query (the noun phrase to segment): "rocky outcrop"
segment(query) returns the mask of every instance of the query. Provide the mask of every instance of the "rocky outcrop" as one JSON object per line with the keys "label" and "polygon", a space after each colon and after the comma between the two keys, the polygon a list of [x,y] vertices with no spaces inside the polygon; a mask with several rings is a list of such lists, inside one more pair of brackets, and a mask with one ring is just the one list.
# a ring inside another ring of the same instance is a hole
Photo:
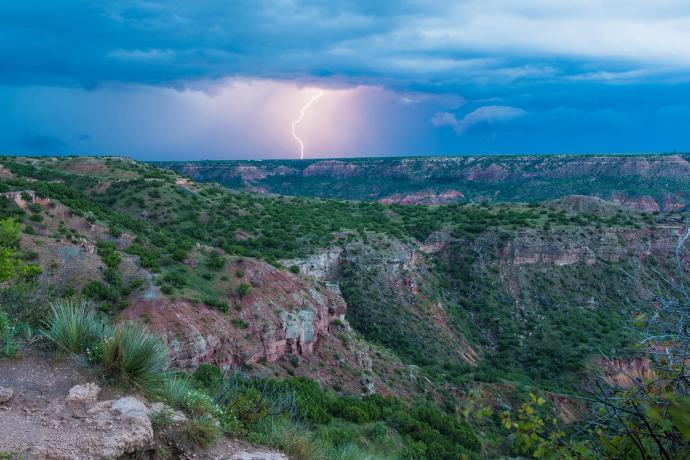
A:
{"label": "rocky outcrop", "polygon": [[631,197],[625,196],[619,193],[614,193],[612,197],[613,202],[624,207],[642,212],[658,212],[660,208],[659,204],[655,201],[653,197],[647,195],[638,197]]}
{"label": "rocky outcrop", "polygon": [[302,274],[306,275],[318,280],[325,281],[333,281],[337,276],[342,262],[343,248],[338,247],[323,250],[301,259],[291,259],[282,261],[284,266],[297,266]]}
{"label": "rocky outcrop", "polygon": [[94,382],[73,387],[65,399],[53,399],[41,407],[25,407],[24,401],[18,401],[2,414],[0,425],[0,451],[19,452],[21,458],[46,459],[115,459],[127,454],[142,452],[149,448],[154,439],[154,435],[150,415],[161,410],[161,405],[151,405],[132,396],[112,400],[96,401],[100,389]]}
{"label": "rocky outcrop", "polygon": [[28,191],[5,192],[0,195],[1,195],[6,197],[15,203],[20,209],[27,210],[30,204],[35,204],[44,207],[48,206],[52,201],[48,198],[39,197],[34,191]]}
{"label": "rocky outcrop", "polygon": [[387,204],[416,205],[440,205],[460,202],[464,199],[464,195],[460,192],[456,190],[447,190],[439,193],[429,190],[405,194],[396,194],[385,197],[378,200],[380,203]]}
{"label": "rocky outcrop", "polygon": [[[322,338],[328,336],[331,322],[343,317],[346,306],[338,292],[329,288],[326,284],[304,279],[259,261],[245,260],[241,265],[244,276],[251,284],[251,293],[242,297],[230,293],[225,300],[230,306],[228,313],[188,300],[173,300],[163,296],[153,300],[142,299],[136,302],[123,313],[126,318],[138,318],[144,320],[155,333],[165,338],[171,348],[174,365],[181,368],[194,368],[205,361],[222,366],[235,366],[262,361],[275,362],[288,354],[301,355],[313,353]],[[234,273],[239,267],[232,265],[227,268]]]}
{"label": "rocky outcrop", "polygon": [[649,359],[640,357],[635,358],[619,359],[602,359],[596,362],[603,372],[604,380],[610,385],[625,388],[629,388],[636,384],[654,379],[657,376],[652,368]]}
{"label": "rocky outcrop", "polygon": [[597,197],[582,195],[569,195],[553,201],[550,204],[554,209],[572,214],[578,214],[582,213],[591,214],[603,217],[610,217],[622,210],[621,206],[613,202]]}
{"label": "rocky outcrop", "polygon": [[1,387],[0,385],[0,404],[8,402],[13,396],[14,392],[15,391],[11,388],[7,387]]}
{"label": "rocky outcrop", "polygon": [[617,228],[605,229],[593,235],[576,233],[559,235],[530,230],[517,232],[514,237],[498,248],[498,254],[505,263],[515,265],[535,264],[564,266],[582,262],[591,265],[598,259],[614,262],[628,256],[647,257],[652,255],[666,257],[672,255],[679,236],[680,227],[671,226],[655,229],[629,229]]}
{"label": "rocky outcrop", "polygon": [[263,179],[267,177],[268,173],[264,170],[255,166],[247,166],[243,165],[237,167],[235,171],[243,180],[248,182]]}
{"label": "rocky outcrop", "polygon": [[96,402],[100,393],[100,387],[94,383],[88,383],[83,385],[76,385],[71,388],[65,400],[67,404],[78,405],[84,405]]}
{"label": "rocky outcrop", "polygon": [[480,181],[495,182],[504,180],[509,176],[509,172],[503,165],[492,163],[486,166],[482,165],[472,166],[462,173],[460,176],[470,181]]}
{"label": "rocky outcrop", "polygon": [[687,208],[687,201],[682,198],[676,194],[669,194],[664,197],[662,206],[663,210],[667,212],[676,211],[680,211]]}
{"label": "rocky outcrop", "polygon": [[314,176],[325,177],[350,177],[359,175],[361,168],[356,164],[335,160],[327,160],[313,163],[303,170],[302,175],[306,177]]}
{"label": "rocky outcrop", "polygon": [[5,165],[0,164],[0,179],[10,179],[14,178],[14,174],[4,166]]}
{"label": "rocky outcrop", "polygon": [[[396,203],[406,200],[410,204],[437,204],[458,199],[439,197],[445,189],[461,190],[468,200],[530,201],[555,199],[574,193],[612,198],[611,193],[617,192],[619,201],[625,206],[639,211],[655,211],[658,207],[667,210],[680,209],[688,204],[687,190],[690,185],[690,163],[687,157],[679,155],[533,155],[528,156],[373,158],[350,160],[326,160],[309,162],[285,160],[265,162],[232,161],[208,163],[161,163],[166,167],[190,176],[199,181],[218,181],[235,187],[242,183],[245,188],[260,188],[266,192],[366,200]],[[666,207],[666,196],[675,195]],[[645,196],[639,196],[640,190],[645,190]],[[431,194],[440,195],[434,199]]]}

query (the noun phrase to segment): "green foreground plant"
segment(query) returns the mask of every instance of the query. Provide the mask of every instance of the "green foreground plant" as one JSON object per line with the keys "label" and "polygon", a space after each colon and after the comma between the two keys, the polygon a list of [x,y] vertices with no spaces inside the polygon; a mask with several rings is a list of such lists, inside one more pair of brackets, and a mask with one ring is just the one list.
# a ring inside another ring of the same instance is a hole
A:
{"label": "green foreground plant", "polygon": [[55,344],[60,351],[80,358],[88,364],[98,366],[102,371],[105,378],[119,384],[134,388],[148,395],[162,395],[178,402],[182,397],[180,393],[186,392],[185,381],[168,371],[169,363],[168,349],[162,341],[148,332],[145,326],[137,323],[127,322],[112,326],[101,313],[97,312],[97,307],[92,301],[83,298],[59,299],[51,304],[51,315],[42,334]]}
{"label": "green foreground plant", "polygon": [[90,300],[82,298],[70,298],[66,299],[58,299],[51,304],[51,315],[42,334],[53,342],[62,352],[76,354],[89,353],[93,347],[96,347],[101,340],[111,335],[111,329],[104,317],[97,313],[95,304]]}

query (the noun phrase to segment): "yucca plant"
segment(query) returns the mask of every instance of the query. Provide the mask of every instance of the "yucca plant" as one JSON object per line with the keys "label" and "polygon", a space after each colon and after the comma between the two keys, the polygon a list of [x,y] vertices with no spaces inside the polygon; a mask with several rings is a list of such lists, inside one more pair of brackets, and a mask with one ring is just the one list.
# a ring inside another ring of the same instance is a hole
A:
{"label": "yucca plant", "polygon": [[171,372],[166,374],[161,383],[159,388],[155,390],[156,396],[168,404],[173,407],[181,407],[185,399],[191,388],[189,381],[189,377],[184,374]]}
{"label": "yucca plant", "polygon": [[173,434],[175,439],[185,445],[191,448],[206,448],[211,447],[216,444],[222,435],[221,431],[214,419],[210,417],[194,417],[175,429]]}
{"label": "yucca plant", "polygon": [[42,334],[56,344],[60,350],[74,354],[84,353],[88,349],[97,345],[103,337],[110,335],[111,329],[107,322],[96,310],[93,302],[83,298],[70,298],[53,301],[51,305],[51,315]]}
{"label": "yucca plant", "polygon": [[168,377],[169,356],[167,347],[160,339],[149,333],[143,325],[131,322],[117,325],[111,337],[104,338],[101,345],[101,355],[100,364],[108,376],[116,381],[135,388],[147,394],[156,394]]}

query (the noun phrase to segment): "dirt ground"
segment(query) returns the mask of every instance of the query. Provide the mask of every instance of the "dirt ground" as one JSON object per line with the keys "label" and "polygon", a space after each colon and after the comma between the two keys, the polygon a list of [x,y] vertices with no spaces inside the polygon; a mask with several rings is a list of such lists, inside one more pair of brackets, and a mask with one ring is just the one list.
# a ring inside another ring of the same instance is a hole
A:
{"label": "dirt ground", "polygon": [[[0,458],[35,459],[55,459],[65,460],[115,457],[93,457],[85,453],[89,447],[102,442],[103,438],[113,433],[94,426],[88,415],[78,409],[64,404],[65,398],[73,386],[99,381],[92,371],[77,364],[70,359],[56,360],[52,354],[30,349],[15,359],[0,359],[0,387],[12,388],[14,394],[10,400],[0,404]],[[285,456],[279,453],[231,439],[225,439],[211,450],[195,453],[194,459],[235,460],[288,460]],[[99,400],[113,400],[123,397],[126,393],[120,389],[106,386],[101,391]]]}

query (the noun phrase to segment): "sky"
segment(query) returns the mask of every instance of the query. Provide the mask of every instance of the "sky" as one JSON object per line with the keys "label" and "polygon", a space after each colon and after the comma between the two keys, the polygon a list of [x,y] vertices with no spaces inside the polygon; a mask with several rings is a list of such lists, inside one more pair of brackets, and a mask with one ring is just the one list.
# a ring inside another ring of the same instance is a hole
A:
{"label": "sky", "polygon": [[293,132],[304,145],[304,158],[470,154],[690,152],[690,3],[686,0],[497,0],[424,1],[170,0],[113,1],[99,0],[0,0],[0,155],[124,155],[147,160],[300,158],[300,146],[291,129],[302,109],[316,94],[324,93],[308,108]]}

